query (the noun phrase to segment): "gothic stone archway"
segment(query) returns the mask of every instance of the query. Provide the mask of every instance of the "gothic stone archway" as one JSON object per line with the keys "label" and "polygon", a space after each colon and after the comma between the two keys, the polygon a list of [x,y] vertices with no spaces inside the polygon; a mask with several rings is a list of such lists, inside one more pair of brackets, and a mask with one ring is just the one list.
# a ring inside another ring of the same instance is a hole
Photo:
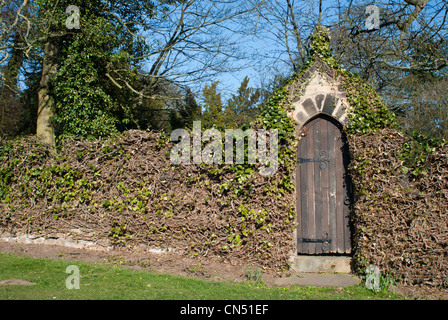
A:
{"label": "gothic stone archway", "polygon": [[298,226],[296,232],[298,254],[351,254],[351,233],[349,211],[349,206],[351,197],[347,172],[348,160],[348,147],[342,129],[346,122],[348,104],[345,93],[333,74],[322,72],[313,66],[299,82],[307,84],[304,90],[296,83],[292,83],[289,90],[293,108],[288,115],[296,121],[300,137],[297,153],[296,182],[296,202]]}

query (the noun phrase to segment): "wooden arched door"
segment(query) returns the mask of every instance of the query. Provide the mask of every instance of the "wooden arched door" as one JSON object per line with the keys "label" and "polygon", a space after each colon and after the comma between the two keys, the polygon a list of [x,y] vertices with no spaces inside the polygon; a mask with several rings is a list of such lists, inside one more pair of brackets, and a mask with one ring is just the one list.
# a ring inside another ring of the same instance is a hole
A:
{"label": "wooden arched door", "polygon": [[350,202],[351,202],[349,178],[347,172],[347,168],[349,160],[348,148],[345,136],[339,123],[331,117],[321,115],[305,124],[301,131],[302,138],[299,143],[296,174],[297,184],[297,217],[298,221],[297,232],[298,239],[297,244],[297,254],[331,254],[338,253],[347,254],[351,253]]}

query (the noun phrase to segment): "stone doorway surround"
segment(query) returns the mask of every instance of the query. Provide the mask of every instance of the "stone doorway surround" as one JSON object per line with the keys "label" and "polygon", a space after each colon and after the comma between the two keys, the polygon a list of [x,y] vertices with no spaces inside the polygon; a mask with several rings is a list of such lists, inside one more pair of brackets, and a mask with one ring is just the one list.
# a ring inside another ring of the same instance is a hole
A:
{"label": "stone doorway surround", "polygon": [[[321,114],[327,115],[335,119],[344,127],[347,122],[347,111],[349,107],[345,92],[337,76],[322,62],[318,61],[298,80],[290,84],[288,88],[290,94],[289,99],[291,103],[288,116],[296,121],[300,140],[302,128],[307,122]],[[298,272],[306,272],[351,273],[351,256],[343,255],[298,255],[296,247],[290,258],[292,269]],[[297,239],[297,232],[294,230],[294,239]]]}
{"label": "stone doorway surround", "polygon": [[346,93],[343,89],[338,79],[331,74],[319,71],[316,67],[312,66],[299,81],[301,83],[295,82],[289,85],[290,96],[289,97],[292,107],[292,111],[288,112],[288,116],[295,120],[299,129],[309,120],[321,114],[325,114],[332,117],[338,121],[344,126],[347,120],[347,111],[349,104],[346,98]]}

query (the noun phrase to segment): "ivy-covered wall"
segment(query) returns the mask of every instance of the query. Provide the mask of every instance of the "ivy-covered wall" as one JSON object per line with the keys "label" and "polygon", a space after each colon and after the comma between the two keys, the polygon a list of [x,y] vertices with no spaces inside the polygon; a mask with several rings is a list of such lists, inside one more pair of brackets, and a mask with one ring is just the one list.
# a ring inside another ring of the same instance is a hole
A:
{"label": "ivy-covered wall", "polygon": [[397,126],[394,115],[383,103],[377,93],[357,76],[348,72],[336,64],[331,55],[328,33],[324,28],[317,28],[312,40],[312,50],[315,56],[310,59],[311,64],[317,59],[333,70],[335,77],[339,77],[349,103],[348,119],[344,128],[347,135],[350,152],[350,164],[349,171],[353,183],[354,203],[351,209],[351,217],[353,229],[354,272],[363,275],[370,264],[379,267],[383,279],[392,279],[408,285],[425,285],[437,287],[448,287],[448,195],[448,145],[443,141],[423,136],[417,133],[407,134]]}
{"label": "ivy-covered wall", "polygon": [[312,66],[328,69],[340,82],[349,104],[344,130],[347,135],[350,152],[350,163],[349,172],[353,181],[354,203],[351,209],[351,219],[353,230],[353,272],[364,275],[369,264],[378,266],[384,279],[391,279],[410,285],[426,285],[438,287],[448,287],[447,275],[448,271],[448,145],[443,141],[423,136],[417,133],[407,134],[397,126],[394,115],[381,100],[378,94],[366,83],[356,75],[348,72],[334,61],[329,44],[329,35],[327,29],[318,27],[311,40],[311,55],[308,62],[300,72],[292,76],[283,87],[279,88],[267,104],[267,110],[273,110],[267,115],[274,114],[288,124],[285,136],[289,147],[285,151],[291,161],[287,167],[289,175],[294,175],[295,164],[292,160],[300,137],[285,119],[286,113],[291,111],[293,103],[288,88],[307,84],[303,79]]}
{"label": "ivy-covered wall", "polygon": [[252,129],[277,129],[279,134],[278,170],[274,176],[259,175],[260,164],[211,165],[189,164],[172,165],[170,151],[173,145],[166,134],[132,130],[107,141],[67,141],[54,157],[33,137],[4,141],[0,144],[0,232],[2,236],[25,233],[46,237],[69,237],[74,240],[89,240],[102,245],[111,245],[129,248],[170,248],[187,255],[212,257],[245,265],[249,264],[280,270],[288,269],[295,242],[293,236],[296,225],[295,190],[296,150],[299,139],[297,124],[287,115],[291,110],[289,85],[300,80],[316,61],[320,61],[339,77],[349,103],[348,120],[345,126],[351,155],[350,173],[352,177],[355,202],[350,212],[354,230],[354,271],[362,274],[369,264],[377,265],[383,274],[395,277],[406,283],[447,286],[448,233],[447,226],[448,181],[447,146],[442,142],[416,135],[408,136],[397,127],[394,117],[374,91],[358,77],[338,66],[332,57],[326,29],[318,28],[312,38],[312,55],[302,70],[293,76],[266,101],[262,113],[252,125]]}
{"label": "ivy-covered wall", "polygon": [[295,187],[292,174],[295,168],[296,129],[294,123],[280,106],[286,94],[281,87],[265,104],[264,112],[251,124],[251,129],[277,129],[279,144],[277,173],[270,176],[260,175],[261,164],[231,164],[184,164],[174,165],[170,158],[170,152],[174,144],[166,134],[133,130],[117,136],[111,140],[83,141],[64,141],[60,150],[54,156],[33,137],[0,142],[0,231],[3,236],[23,233],[50,238],[68,237],[74,241],[78,240],[91,241],[106,246],[111,245],[131,248],[135,247],[171,249],[187,255],[199,255],[218,258],[241,264],[254,264],[264,268],[283,270],[288,269],[294,245],[293,233],[295,229]]}
{"label": "ivy-covered wall", "polygon": [[394,129],[383,129],[375,132],[351,136],[350,145],[352,161],[350,171],[356,190],[355,204],[352,209],[352,217],[355,228],[354,235],[356,271],[362,274],[370,264],[378,266],[383,276],[411,285],[425,285],[448,288],[447,274],[448,270],[448,145],[441,146],[440,142],[418,136],[412,137]]}
{"label": "ivy-covered wall", "polygon": [[48,238],[59,238],[68,237],[72,240],[91,241],[100,245],[147,249],[151,248],[172,249],[184,255],[213,257],[244,265],[252,264],[260,267],[280,270],[288,268],[289,256],[292,246],[292,232],[295,226],[294,188],[289,179],[284,165],[279,165],[278,174],[271,176],[263,176],[258,173],[258,165],[204,165],[189,164],[173,165],[170,158],[171,143],[168,136],[158,133],[133,130],[126,132],[112,141],[68,141],[55,157],[33,137],[2,142],[0,152],[0,232],[2,236],[26,234]]}

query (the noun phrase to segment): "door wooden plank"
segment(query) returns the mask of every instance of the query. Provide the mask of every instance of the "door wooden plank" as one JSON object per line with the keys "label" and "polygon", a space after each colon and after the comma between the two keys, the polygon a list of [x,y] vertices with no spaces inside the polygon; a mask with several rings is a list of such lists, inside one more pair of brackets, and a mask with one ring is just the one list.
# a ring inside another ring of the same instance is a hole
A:
{"label": "door wooden plank", "polygon": [[350,193],[351,189],[351,181],[347,170],[350,160],[349,150],[347,143],[347,139],[345,135],[343,135],[343,141],[342,139],[343,147],[343,157],[344,175],[343,180],[344,178],[344,241],[345,253],[350,254],[351,252],[351,232],[350,211],[351,197]]}
{"label": "door wooden plank", "polygon": [[[323,238],[327,234],[329,235],[330,231],[329,208],[329,172],[328,167],[323,170],[320,170],[321,190],[322,208],[322,212],[321,233]],[[328,157],[328,129],[329,125],[333,125],[328,121],[321,121],[321,134],[322,138],[321,145],[322,150],[326,151]],[[330,248],[329,246],[324,246],[328,251],[322,251],[322,244],[321,247],[321,253],[328,253]]]}
{"label": "door wooden plank", "polygon": [[[299,238],[305,237],[307,225],[307,205],[308,207],[307,200],[308,186],[306,182],[306,171],[302,168],[301,164],[297,164],[300,168],[300,173],[301,193],[299,196],[301,199],[301,220],[299,226],[300,230],[300,234]],[[304,150],[306,150],[306,146],[307,140],[305,136],[301,142],[300,149],[299,153],[301,158],[304,154]],[[306,245],[302,243],[301,246],[301,252],[306,253],[307,249]]]}
{"label": "door wooden plank", "polygon": [[[306,182],[304,178],[304,171],[301,166],[302,165],[297,164],[297,175],[296,179],[298,180],[298,192],[297,199],[298,197],[297,212],[298,210],[297,219],[298,225],[297,230],[298,238],[304,237],[304,226],[306,218],[306,208],[307,206],[306,199],[304,196],[307,192],[307,187]],[[298,150],[298,157],[301,157],[305,148],[306,140],[306,136],[301,139],[300,144]],[[304,246],[301,242],[297,244],[297,249],[299,253],[305,253]]]}
{"label": "door wooden plank", "polygon": [[[303,187],[301,197],[302,221],[301,228],[302,238],[308,238],[308,219],[310,215],[310,209],[312,202],[310,202],[309,195],[312,191],[311,186],[308,181],[307,168],[304,166],[307,164],[298,164],[301,168],[301,183]],[[312,143],[313,137],[313,132],[311,131],[307,131],[307,135],[304,137],[300,146],[300,157],[305,159],[308,155],[309,144]],[[309,253],[309,244],[305,243],[302,243],[302,253]]]}
{"label": "door wooden plank", "polygon": [[[306,172],[306,182],[308,186],[307,199],[308,206],[307,209],[307,227],[305,237],[306,238],[314,239],[315,235],[315,195],[314,174],[314,170],[312,170],[314,164],[310,162],[302,164],[302,168],[305,168]],[[307,148],[305,158],[314,158],[314,151],[315,133],[312,127],[308,130],[307,141]],[[307,251],[310,255],[315,253],[315,244],[311,243],[307,243]],[[310,124],[314,126],[314,121]]]}
{"label": "door wooden plank", "polygon": [[336,230],[336,195],[335,166],[335,145],[334,141],[335,131],[335,126],[329,124],[328,131],[328,142],[329,140],[328,152],[330,161],[328,162],[329,178],[329,222],[330,228],[329,237],[332,241],[330,245],[330,252],[336,252],[337,246],[335,241],[337,237]]}
{"label": "door wooden plank", "polygon": [[[317,239],[322,238],[322,194],[320,177],[321,171],[319,162],[314,162],[309,164],[311,168],[312,166],[314,170],[309,171],[313,171],[314,185],[314,195],[315,199],[314,204],[314,226],[312,230],[312,234],[311,239]],[[321,146],[322,148],[321,141],[322,140],[321,133],[321,124],[324,120],[318,118],[313,125],[314,131],[314,145],[313,158],[320,158],[321,156],[320,152],[322,151]],[[322,253],[321,244],[313,244],[314,248],[314,253]]]}
{"label": "door wooden plank", "polygon": [[336,174],[336,216],[337,250],[338,253],[345,253],[344,242],[344,197],[345,197],[343,185],[343,179],[344,171],[342,155],[342,138],[340,130],[335,130],[335,150]]}

